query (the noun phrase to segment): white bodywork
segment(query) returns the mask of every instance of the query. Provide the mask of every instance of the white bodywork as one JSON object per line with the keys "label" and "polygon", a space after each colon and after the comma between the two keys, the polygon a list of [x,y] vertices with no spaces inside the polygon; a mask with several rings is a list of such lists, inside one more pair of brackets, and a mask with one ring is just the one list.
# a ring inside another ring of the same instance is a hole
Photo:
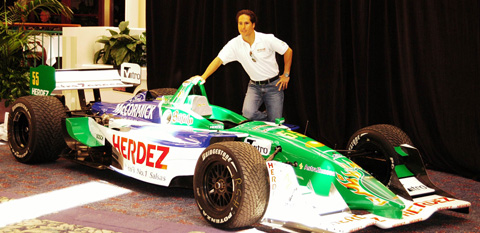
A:
{"label": "white bodywork", "polygon": [[[328,198],[317,195],[306,186],[299,186],[295,173],[291,165],[273,161],[269,161],[267,164],[270,182],[270,198],[267,210],[262,220],[262,224],[273,228],[277,228],[289,231],[303,230],[314,232],[353,232],[374,225],[380,228],[387,229],[426,220],[435,212],[440,210],[461,208],[471,206],[470,202],[460,200],[433,194],[419,198],[414,199],[414,202],[401,198],[406,205],[404,210],[402,219],[394,219],[382,217],[372,214],[365,214],[359,215],[352,213],[343,199],[336,189],[333,184]],[[414,178],[408,178],[407,182],[420,183]]]}

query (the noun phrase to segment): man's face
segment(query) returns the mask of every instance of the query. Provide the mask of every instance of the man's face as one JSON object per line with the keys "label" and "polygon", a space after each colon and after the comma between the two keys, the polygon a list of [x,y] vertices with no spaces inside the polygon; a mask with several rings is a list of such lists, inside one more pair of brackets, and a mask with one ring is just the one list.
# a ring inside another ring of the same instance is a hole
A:
{"label": "man's face", "polygon": [[40,18],[42,22],[47,22],[49,20],[50,16],[49,14],[43,11],[40,13]]}
{"label": "man's face", "polygon": [[250,21],[250,16],[246,15],[240,15],[238,19],[238,28],[239,32],[243,37],[251,35],[253,33],[255,26],[255,24]]}

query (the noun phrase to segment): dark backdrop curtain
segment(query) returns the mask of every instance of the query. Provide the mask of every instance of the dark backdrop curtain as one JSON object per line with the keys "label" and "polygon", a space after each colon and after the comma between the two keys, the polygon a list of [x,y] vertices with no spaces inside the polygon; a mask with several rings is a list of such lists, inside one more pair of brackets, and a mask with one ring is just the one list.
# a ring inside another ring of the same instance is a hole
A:
{"label": "dark backdrop curtain", "polygon": [[[178,87],[183,81],[196,74],[201,74],[224,45],[238,33],[235,17],[237,11],[247,8],[256,12],[258,19],[256,31],[272,33],[289,44],[294,53],[290,83],[285,95],[285,115],[287,122],[301,126],[300,131],[334,148],[344,148],[351,134],[358,129],[369,125],[383,123],[395,125],[403,129],[420,150],[427,165],[431,168],[459,174],[468,177],[478,179],[480,172],[480,4],[477,0],[428,0],[424,1],[390,0],[326,0],[322,1],[296,0],[285,1],[275,0],[147,0],[148,84],[149,89],[164,87]],[[211,103],[226,107],[240,113],[246,88],[248,77],[238,63],[223,66],[206,82],[206,88]],[[283,60],[279,58],[279,63],[283,68]]]}

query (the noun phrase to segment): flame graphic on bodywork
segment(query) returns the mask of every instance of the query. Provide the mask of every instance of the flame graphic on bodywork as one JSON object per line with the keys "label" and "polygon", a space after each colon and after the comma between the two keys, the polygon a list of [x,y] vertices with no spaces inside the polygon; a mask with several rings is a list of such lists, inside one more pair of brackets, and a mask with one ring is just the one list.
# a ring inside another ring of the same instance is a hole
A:
{"label": "flame graphic on bodywork", "polygon": [[381,206],[387,204],[387,201],[380,198],[374,195],[369,191],[367,190],[360,184],[363,177],[365,176],[361,169],[358,165],[353,162],[344,161],[344,164],[349,166],[344,166],[345,170],[341,172],[341,174],[337,173],[336,175],[338,180],[340,184],[350,190],[354,193],[360,195],[366,196],[367,199],[371,201],[374,205]]}

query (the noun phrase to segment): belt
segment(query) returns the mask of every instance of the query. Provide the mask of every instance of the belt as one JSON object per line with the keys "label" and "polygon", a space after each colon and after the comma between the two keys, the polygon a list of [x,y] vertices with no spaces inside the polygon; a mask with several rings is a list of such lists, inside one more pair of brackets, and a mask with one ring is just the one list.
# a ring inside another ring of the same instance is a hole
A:
{"label": "belt", "polygon": [[265,80],[261,81],[255,81],[251,80],[254,84],[259,85],[263,85],[271,83],[275,81],[279,78],[279,76],[275,76],[275,77]]}

